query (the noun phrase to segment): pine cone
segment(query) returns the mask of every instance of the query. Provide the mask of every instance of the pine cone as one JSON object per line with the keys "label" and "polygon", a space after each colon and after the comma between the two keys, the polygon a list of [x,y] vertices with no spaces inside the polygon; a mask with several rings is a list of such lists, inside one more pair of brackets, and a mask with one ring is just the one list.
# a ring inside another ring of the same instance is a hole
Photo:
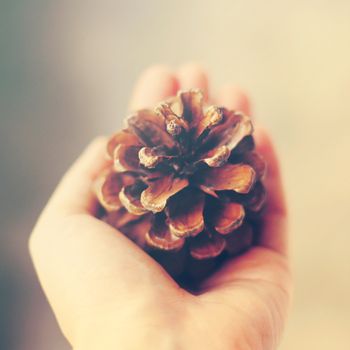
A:
{"label": "pine cone", "polygon": [[127,128],[110,137],[107,148],[108,155],[113,161],[113,167],[99,178],[95,188],[98,199],[104,210],[102,219],[123,233],[154,257],[174,276],[185,275],[196,277],[207,274],[214,258],[235,255],[246,249],[252,244],[254,223],[264,203],[265,191],[261,181],[265,171],[265,163],[258,154],[254,152],[253,127],[250,118],[239,112],[229,110],[223,107],[210,106],[203,113],[203,94],[198,90],[193,89],[188,91],[180,91],[176,97],[161,103],[153,110],[140,110],[127,119]]}

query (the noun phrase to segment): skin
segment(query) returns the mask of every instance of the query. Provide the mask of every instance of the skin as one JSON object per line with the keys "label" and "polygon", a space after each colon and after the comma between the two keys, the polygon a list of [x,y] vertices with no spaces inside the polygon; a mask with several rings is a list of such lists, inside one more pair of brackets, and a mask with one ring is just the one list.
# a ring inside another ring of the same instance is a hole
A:
{"label": "skin", "polygon": [[[204,283],[198,296],[180,288],[154,260],[116,230],[94,217],[97,206],[96,199],[91,190],[95,178],[108,164],[105,155],[106,137],[95,138],[64,176],[43,211],[30,237],[30,252],[40,281],[64,335],[75,350],[105,349],[210,349],[259,350],[276,349],[283,329],[291,296],[291,279],[287,255],[287,213],[278,163],[271,139],[263,129],[258,127],[255,133],[258,150],[268,162],[269,169],[265,182],[269,196],[261,239],[258,245],[236,259],[228,262]],[[149,107],[182,89],[197,87],[203,90],[206,98],[209,102],[250,113],[249,100],[241,90],[232,85],[223,86],[215,97],[210,95],[206,72],[197,64],[185,64],[175,72],[164,66],[155,66],[148,69],[142,74],[135,87],[130,103],[130,110]]]}

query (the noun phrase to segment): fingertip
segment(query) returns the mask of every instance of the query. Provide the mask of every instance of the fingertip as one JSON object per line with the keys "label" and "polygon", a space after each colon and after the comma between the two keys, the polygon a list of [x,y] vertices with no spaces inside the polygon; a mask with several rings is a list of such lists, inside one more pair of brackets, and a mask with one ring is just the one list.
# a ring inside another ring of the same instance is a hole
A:
{"label": "fingertip", "polygon": [[232,84],[226,84],[220,89],[219,94],[217,100],[219,104],[230,109],[240,111],[247,115],[251,115],[251,107],[249,99],[247,95],[243,90]]}
{"label": "fingertip", "polygon": [[201,64],[193,62],[188,62],[188,63],[181,65],[177,71],[177,75],[181,89],[185,89],[196,88],[202,90],[205,100],[208,100],[209,96],[209,87],[208,76],[205,68]]}
{"label": "fingertip", "polygon": [[153,107],[157,103],[176,94],[179,87],[178,81],[175,75],[169,66],[160,64],[151,66],[145,70],[141,74],[136,84],[135,85],[129,105],[129,110],[133,111],[134,110]]}

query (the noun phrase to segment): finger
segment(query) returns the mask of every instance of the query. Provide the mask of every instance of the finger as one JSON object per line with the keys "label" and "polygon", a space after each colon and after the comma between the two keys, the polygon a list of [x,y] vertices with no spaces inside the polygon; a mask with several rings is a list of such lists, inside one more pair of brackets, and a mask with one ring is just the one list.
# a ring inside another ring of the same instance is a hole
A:
{"label": "finger", "polygon": [[110,164],[106,156],[106,148],[107,138],[103,137],[99,137],[94,140],[66,173],[59,184],[48,203],[45,210],[46,213],[53,213],[56,215],[66,215],[84,213],[94,213],[97,205],[96,199],[92,189],[94,181],[104,168]]}
{"label": "finger", "polygon": [[274,146],[270,137],[266,131],[258,127],[255,133],[255,137],[257,152],[263,156],[267,164],[267,174],[264,180],[267,193],[267,199],[266,210],[263,217],[263,225],[260,239],[258,243],[263,246],[274,250],[282,254],[287,254],[288,246],[288,242],[287,211],[283,186],[278,158]]}
{"label": "finger", "polygon": [[219,91],[217,99],[217,103],[227,108],[243,112],[244,114],[249,115],[251,114],[251,109],[249,99],[245,93],[241,89],[231,84],[229,84],[222,87]]}
{"label": "finger", "polygon": [[204,100],[207,101],[209,97],[208,79],[207,74],[204,68],[200,65],[196,63],[188,63],[179,67],[177,72],[177,76],[179,81],[180,87],[183,90],[194,88],[198,88],[202,91],[204,96]]}
{"label": "finger", "polygon": [[133,111],[144,108],[153,108],[155,104],[167,98],[175,95],[178,89],[179,85],[178,81],[174,73],[167,66],[161,65],[155,65],[145,70],[141,75],[135,86],[129,105],[129,110]]}

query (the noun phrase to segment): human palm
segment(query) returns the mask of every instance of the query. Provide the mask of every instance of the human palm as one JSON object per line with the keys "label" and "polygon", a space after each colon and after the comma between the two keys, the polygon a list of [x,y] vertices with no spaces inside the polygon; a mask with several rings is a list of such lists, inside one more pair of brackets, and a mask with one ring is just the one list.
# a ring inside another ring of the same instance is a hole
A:
{"label": "human palm", "polygon": [[[258,150],[267,161],[269,170],[265,183],[269,196],[259,244],[237,258],[227,262],[214,274],[200,285],[195,295],[179,287],[160,265],[122,234],[117,234],[114,228],[95,218],[97,203],[91,189],[95,177],[109,164],[104,155],[106,141],[104,137],[95,140],[65,175],[43,212],[32,234],[30,242],[31,253],[42,285],[64,334],[75,349],[141,349],[145,348],[164,349],[276,349],[282,331],[290,298],[290,276],[287,257],[286,230],[286,211],[277,161],[272,145],[265,131],[259,129],[255,132]],[[207,77],[197,65],[185,65],[175,73],[164,67],[158,66],[147,70],[141,77],[135,89],[130,108],[137,109],[151,106],[160,100],[175,94],[179,88],[197,87],[203,90],[205,96],[209,99]],[[250,114],[248,100],[239,90],[227,85],[214,102]]]}

